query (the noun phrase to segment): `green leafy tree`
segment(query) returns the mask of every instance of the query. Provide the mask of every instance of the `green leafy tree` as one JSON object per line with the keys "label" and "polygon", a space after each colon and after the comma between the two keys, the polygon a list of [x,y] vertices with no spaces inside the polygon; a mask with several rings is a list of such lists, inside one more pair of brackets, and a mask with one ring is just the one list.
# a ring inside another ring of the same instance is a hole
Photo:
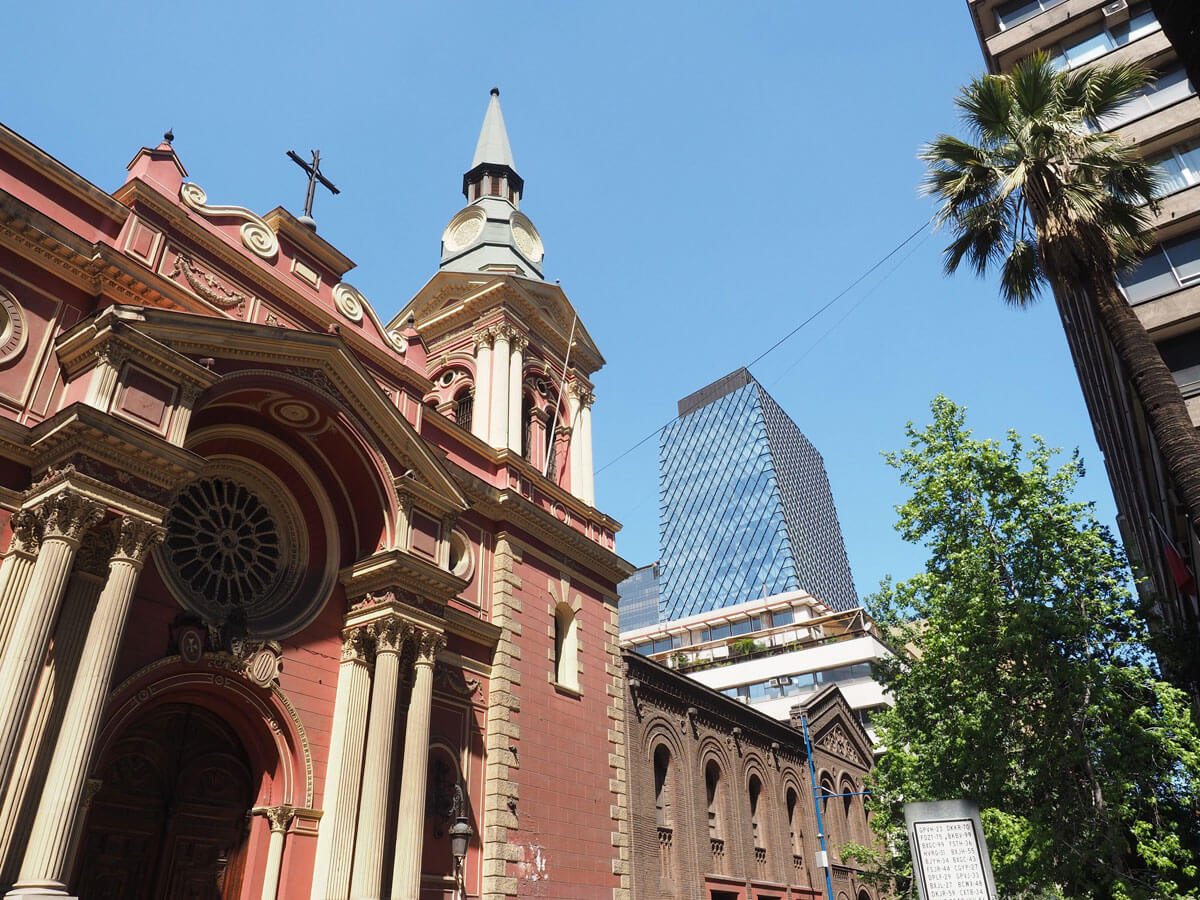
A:
{"label": "green leafy tree", "polygon": [[1069,296],[1092,310],[1137,393],[1164,463],[1188,508],[1192,522],[1200,527],[1200,440],[1176,384],[1151,339],[1116,287],[1114,271],[1137,260],[1149,247],[1145,234],[1160,176],[1120,139],[1092,127],[1152,79],[1149,73],[1135,65],[1096,66],[1060,73],[1046,54],[1036,54],[1018,64],[1010,74],[979,76],[961,91],[957,102],[973,141],[942,134],[920,153],[930,168],[924,190],[942,200],[938,220],[955,234],[946,252],[946,270],[953,273],[965,261],[980,275],[998,268],[1001,294],[1008,303],[1023,307],[1036,299],[1047,281],[1061,303]]}
{"label": "green leafy tree", "polygon": [[900,508],[897,529],[906,540],[926,546],[930,555],[924,571],[904,583],[887,582],[869,602],[881,627],[914,654],[882,663],[879,674],[896,703],[875,719],[886,750],[873,774],[873,825],[890,853],[858,848],[852,853],[904,893],[910,891],[902,803],[968,797],[981,806],[1000,895],[1007,898],[1198,898],[1196,789],[1200,786],[1200,741],[1184,694],[1158,678],[1145,648],[1146,632],[1129,589],[1127,563],[1108,531],[1097,523],[1088,504],[1072,499],[1083,466],[1076,456],[1055,468],[1055,452],[1036,437],[1024,442],[1011,432],[1006,443],[972,438],[962,409],[940,396],[932,403],[933,422],[920,431],[908,424],[909,447],[886,457],[912,495]]}

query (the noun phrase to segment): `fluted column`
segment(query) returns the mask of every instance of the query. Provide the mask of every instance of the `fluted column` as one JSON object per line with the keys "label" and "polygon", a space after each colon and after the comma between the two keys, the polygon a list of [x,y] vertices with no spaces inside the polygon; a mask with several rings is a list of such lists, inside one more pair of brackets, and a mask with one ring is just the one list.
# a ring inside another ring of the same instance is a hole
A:
{"label": "fluted column", "polygon": [[261,900],[276,900],[280,878],[286,834],[294,815],[294,810],[291,806],[281,805],[260,810],[270,822],[270,834]]}
{"label": "fluted column", "polygon": [[17,510],[9,520],[13,534],[8,553],[0,565],[0,653],[4,650],[34,568],[41,537],[41,518],[32,510]]}
{"label": "fluted column", "polygon": [[494,448],[503,448],[508,446],[508,419],[509,407],[511,331],[509,327],[503,326],[496,329],[492,357],[492,390],[490,419],[489,442]]}
{"label": "fluted column", "polygon": [[0,784],[8,784],[20,739],[74,558],[83,535],[104,516],[103,507],[69,490],[64,490],[45,501],[40,508],[44,535],[25,596],[21,602],[0,666]]}
{"label": "fluted column", "polygon": [[369,641],[362,629],[354,629],[345,633],[337,686],[323,801],[324,811],[319,830],[311,896],[312,900],[345,900],[348,896],[370,688]]}
{"label": "fluted column", "polygon": [[572,385],[568,393],[569,440],[568,449],[569,487],[572,494],[578,497],[583,498],[584,484],[581,430],[580,397],[581,391],[577,385]]}
{"label": "fluted column", "polygon": [[[13,768],[0,819],[0,885],[11,885],[16,881],[37,810],[35,804],[40,798],[54,750],[57,743],[73,683],[94,611],[104,583],[104,576],[79,571],[82,564],[77,556],[75,571],[68,583],[58,623],[54,629],[53,644],[36,690]],[[113,551],[110,544],[101,548],[105,569]]]}
{"label": "fluted column", "polygon": [[471,430],[474,435],[485,441],[489,439],[489,417],[491,400],[492,372],[492,334],[486,330],[476,337],[475,354],[475,388]]}
{"label": "fluted column", "polygon": [[442,634],[422,630],[416,637],[415,673],[407,717],[395,855],[391,895],[392,900],[419,900],[423,833],[425,821],[424,809],[426,793],[433,676],[433,668],[437,654],[444,645],[445,639]]}
{"label": "fluted column", "polygon": [[591,506],[595,506],[594,487],[594,475],[592,451],[591,408],[594,401],[594,396],[590,391],[580,397],[580,427],[579,431],[581,460],[580,469],[583,478],[582,489],[578,496]]}
{"label": "fluted column", "polygon": [[508,447],[520,455],[523,432],[522,423],[522,390],[524,359],[523,353],[528,344],[528,340],[518,335],[512,338],[510,349],[509,384]]}
{"label": "fluted column", "polygon": [[66,881],[71,867],[70,853],[93,751],[135,587],[149,549],[164,538],[164,528],[137,518],[125,517],[117,524],[116,547],[112,557],[107,578],[93,614],[57,742],[18,879],[9,896],[29,894],[66,894]]}
{"label": "fluted column", "polygon": [[400,668],[399,657],[404,644],[411,633],[411,627],[399,621],[388,621],[376,626],[376,656],[357,830],[350,895],[353,900],[379,900],[383,881],[388,804],[396,722],[396,706]]}

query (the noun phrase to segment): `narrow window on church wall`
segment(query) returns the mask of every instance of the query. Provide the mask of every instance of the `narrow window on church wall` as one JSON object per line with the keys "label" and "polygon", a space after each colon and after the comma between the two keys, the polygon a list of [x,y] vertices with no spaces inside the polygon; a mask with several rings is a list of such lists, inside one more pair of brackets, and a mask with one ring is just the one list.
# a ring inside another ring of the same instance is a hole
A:
{"label": "narrow window on church wall", "polygon": [[555,680],[559,685],[578,691],[578,626],[574,611],[565,603],[559,603],[555,610]]}
{"label": "narrow window on church wall", "polygon": [[670,753],[666,746],[661,744],[654,750],[654,778],[656,813],[656,824],[661,827],[672,827],[671,807],[669,797],[670,787]]}

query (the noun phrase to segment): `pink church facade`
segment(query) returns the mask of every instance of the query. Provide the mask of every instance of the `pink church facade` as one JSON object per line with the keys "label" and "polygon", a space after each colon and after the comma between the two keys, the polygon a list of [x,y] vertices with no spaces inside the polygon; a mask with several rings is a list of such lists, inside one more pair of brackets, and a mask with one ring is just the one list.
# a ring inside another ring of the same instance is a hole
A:
{"label": "pink church facade", "polygon": [[[4,525],[0,574],[0,884],[9,896],[281,898],[625,897],[629,886],[624,719],[614,586],[632,570],[615,552],[616,522],[593,507],[589,379],[604,361],[560,287],[541,280],[542,238],[518,207],[523,183],[515,171],[495,94],[464,189],[469,205],[446,227],[441,268],[390,323],[345,278],[353,263],[283,208],[266,214],[210,203],[166,141],[134,156],[126,183],[110,196],[13,132],[0,128],[0,512]],[[459,878],[451,851],[450,828],[464,820],[472,832]]]}

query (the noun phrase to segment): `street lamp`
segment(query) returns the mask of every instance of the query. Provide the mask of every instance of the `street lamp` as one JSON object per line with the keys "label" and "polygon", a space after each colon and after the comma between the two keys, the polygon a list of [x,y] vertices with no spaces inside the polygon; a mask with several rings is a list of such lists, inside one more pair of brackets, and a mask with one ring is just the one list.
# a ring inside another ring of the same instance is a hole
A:
{"label": "street lamp", "polygon": [[455,873],[456,895],[460,900],[465,896],[464,882],[464,865],[469,843],[473,835],[473,829],[469,823],[467,817],[459,815],[449,830],[452,853],[455,865]]}

